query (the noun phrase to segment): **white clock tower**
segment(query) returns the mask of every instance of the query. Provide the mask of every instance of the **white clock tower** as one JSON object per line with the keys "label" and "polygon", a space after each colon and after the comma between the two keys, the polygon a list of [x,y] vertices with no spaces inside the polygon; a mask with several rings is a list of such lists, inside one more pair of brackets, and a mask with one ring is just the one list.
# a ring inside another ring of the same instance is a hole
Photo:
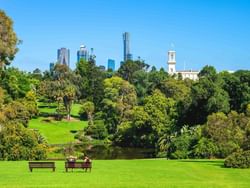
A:
{"label": "white clock tower", "polygon": [[168,72],[171,76],[172,75],[176,73],[176,52],[174,51],[168,51],[168,63],[167,61],[168,67]]}

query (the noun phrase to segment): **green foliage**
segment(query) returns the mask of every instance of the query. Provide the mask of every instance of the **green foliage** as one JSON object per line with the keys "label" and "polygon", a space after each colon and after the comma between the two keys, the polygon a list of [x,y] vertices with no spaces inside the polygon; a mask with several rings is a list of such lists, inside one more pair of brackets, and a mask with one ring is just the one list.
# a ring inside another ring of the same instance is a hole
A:
{"label": "green foliage", "polygon": [[246,134],[248,129],[249,123],[249,118],[247,117],[243,114],[238,114],[237,112],[231,111],[227,116],[223,113],[216,113],[209,116],[206,124],[203,128],[203,136],[207,138],[213,142],[218,149],[218,151],[216,155],[218,157],[225,157],[242,147],[244,148],[247,142],[243,142],[248,139]]}
{"label": "green foliage", "polygon": [[93,116],[95,109],[94,103],[90,101],[86,101],[88,102],[84,102],[79,112],[80,117],[83,117],[87,115],[89,126],[93,126]]}
{"label": "green foliage", "polygon": [[[39,90],[40,95],[41,95],[48,99],[49,102],[57,102],[57,117],[62,117],[62,115],[63,115],[65,111],[67,115],[67,119],[70,120],[70,116],[73,103],[73,101],[75,98],[76,93],[76,89],[74,85],[68,80],[63,80],[63,77],[57,76],[61,79],[60,80],[50,81],[42,81]],[[62,102],[64,106],[64,108],[62,108],[62,107]],[[62,74],[57,74],[60,75]]]}
{"label": "green foliage", "polygon": [[14,101],[10,103],[4,108],[3,112],[6,118],[6,122],[11,122],[9,121],[20,123],[26,127],[28,126],[28,122],[30,119],[32,114],[30,114],[28,109],[27,109],[25,105],[20,102],[16,101]]}
{"label": "green foliage", "polygon": [[224,164],[225,167],[230,168],[250,168],[250,152],[249,150],[247,151],[240,151],[233,153],[226,158]]}
{"label": "green foliage", "polygon": [[216,73],[216,69],[212,66],[206,65],[206,66],[202,68],[203,69],[199,72],[198,76],[200,79],[203,78],[207,78],[212,81],[215,81],[217,76]]}
{"label": "green foliage", "polygon": [[0,159],[3,160],[38,160],[45,159],[46,157],[47,147],[45,143],[39,138],[40,136],[39,134],[31,130],[24,128],[23,125],[13,122],[12,123],[8,123],[4,125],[4,126],[0,132],[0,141],[1,139],[0,148]]}
{"label": "green foliage", "polygon": [[177,114],[176,107],[176,102],[171,98],[166,98],[164,94],[162,94],[159,90],[155,90],[152,95],[147,97],[145,100],[145,105],[144,107],[150,118],[149,119],[151,125],[154,131],[159,135],[163,134],[170,130],[176,121]]}
{"label": "green foliage", "polygon": [[118,73],[118,77],[119,76],[125,80],[131,83],[134,83],[134,79],[135,75],[134,75],[137,71],[144,70],[148,70],[146,69],[150,66],[148,65],[142,61],[135,61],[129,60],[122,64],[122,65],[119,69],[117,73]]}
{"label": "green foliage", "polygon": [[117,125],[121,123],[122,121],[126,120],[129,115],[132,108],[136,105],[137,99],[135,89],[132,85],[128,82],[119,77],[113,77],[104,80],[104,91],[103,108],[105,123],[110,134],[111,133],[115,133],[116,131]]}
{"label": "green foliage", "polygon": [[204,137],[202,137],[194,147],[193,154],[194,157],[199,158],[212,158],[217,154],[218,150],[217,146],[211,141],[208,139]]}
{"label": "green foliage", "polygon": [[247,105],[248,104],[250,103],[250,71],[246,70],[247,71],[240,70],[238,71],[237,71],[232,74],[225,72],[221,73],[220,76],[223,80],[224,81],[223,86],[224,89],[228,92],[230,99],[230,104],[231,110],[234,110],[238,112],[243,112]]}
{"label": "green foliage", "polygon": [[6,15],[4,11],[0,10],[0,52],[0,69],[2,69],[5,65],[9,65],[14,58],[18,50],[17,45],[19,42],[18,38],[17,38],[16,34],[13,29],[13,21]]}
{"label": "green foliage", "polygon": [[184,159],[198,157],[200,156],[194,155],[197,153],[194,153],[193,149],[197,143],[201,136],[201,131],[199,126],[189,128],[188,126],[184,126],[180,131],[180,133],[172,138],[168,149],[168,157],[172,159]]}
{"label": "green foliage", "polygon": [[13,67],[6,69],[2,74],[0,80],[0,85],[1,85],[3,89],[5,89],[12,99],[16,99],[25,97],[26,93],[31,90],[33,85],[32,83],[32,79],[24,72],[20,71],[16,68],[11,68]]}
{"label": "green foliage", "polygon": [[74,98],[75,98],[76,90],[74,86],[75,85],[70,85],[66,86],[63,92],[64,93],[63,98],[64,107],[65,107],[67,115],[67,119],[70,120],[71,111]]}
{"label": "green foliage", "polygon": [[76,74],[80,76],[79,79],[79,85],[78,83],[79,91],[79,98],[82,99],[93,102],[97,110],[101,108],[101,104],[103,99],[104,91],[103,81],[106,77],[105,73],[102,71],[96,66],[94,61],[91,61],[87,62],[82,59],[77,64],[76,70]]}
{"label": "green foliage", "polygon": [[88,135],[95,139],[101,140],[105,139],[108,135],[108,133],[105,125],[103,120],[96,120],[94,121],[92,126],[87,126],[89,127],[85,128],[86,135]]}
{"label": "green foliage", "polygon": [[[230,111],[229,98],[228,93],[221,87],[222,83],[222,81],[214,72],[214,68],[212,67],[204,67],[204,74],[202,70],[201,73],[199,81],[194,83],[191,87],[191,97],[192,101],[190,106],[185,116],[186,117],[185,122],[191,125],[203,124],[206,122],[207,116],[213,113],[218,112],[222,112],[227,113]],[[193,114],[198,114],[200,115],[193,116]]]}
{"label": "green foliage", "polygon": [[155,145],[156,139],[149,121],[149,116],[147,112],[145,112],[144,108],[139,106],[135,106],[131,112],[130,118],[130,121],[126,121],[119,124],[118,129],[115,135],[114,139],[114,143],[120,146],[133,147],[145,147],[145,148],[149,147],[153,148]]}
{"label": "green foliage", "polygon": [[[118,125],[118,129],[115,135],[114,140],[115,143],[121,146],[140,147],[154,147],[157,145],[157,141],[166,135],[169,135],[171,129],[174,124],[176,116],[176,108],[174,99],[166,98],[159,90],[155,90],[152,95],[145,98],[145,102],[144,106],[137,106],[132,109],[126,121],[124,121]],[[130,140],[130,142],[127,141]]]}
{"label": "green foliage", "polygon": [[0,86],[0,111],[2,107],[4,102],[4,91]]}

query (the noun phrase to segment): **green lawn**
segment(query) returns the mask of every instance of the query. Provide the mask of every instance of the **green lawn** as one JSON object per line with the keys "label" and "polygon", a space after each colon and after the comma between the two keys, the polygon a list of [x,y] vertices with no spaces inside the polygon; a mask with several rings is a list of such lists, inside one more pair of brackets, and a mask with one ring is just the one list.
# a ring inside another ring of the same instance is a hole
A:
{"label": "green lawn", "polygon": [[70,121],[65,120],[59,121],[54,121],[48,122],[42,121],[47,118],[40,117],[36,119],[31,119],[29,123],[29,128],[36,129],[38,129],[41,134],[46,138],[49,144],[62,144],[75,141],[74,140],[74,133],[69,132],[72,130],[80,130],[87,126],[87,122],[85,121],[74,120]]}
{"label": "green lawn", "polygon": [[[56,109],[57,105],[56,103],[51,103],[49,107],[48,104],[49,103],[39,102],[38,103],[38,107],[40,112],[43,113],[54,114],[56,113]],[[75,117],[79,117],[79,113],[78,115],[81,105],[82,104],[73,104],[72,106],[71,115]]]}
{"label": "green lawn", "polygon": [[56,188],[80,188],[84,187],[91,188],[160,188],[250,188],[250,169],[227,169],[222,167],[223,161],[190,160],[176,161],[159,159],[153,160],[99,160],[93,161],[93,168],[91,173],[86,173],[79,169],[65,173],[63,161],[56,162],[56,172],[53,172],[49,169],[34,169],[31,174],[28,170],[28,162],[24,161],[18,162],[0,162],[0,188],[35,188],[47,188],[51,187]]}

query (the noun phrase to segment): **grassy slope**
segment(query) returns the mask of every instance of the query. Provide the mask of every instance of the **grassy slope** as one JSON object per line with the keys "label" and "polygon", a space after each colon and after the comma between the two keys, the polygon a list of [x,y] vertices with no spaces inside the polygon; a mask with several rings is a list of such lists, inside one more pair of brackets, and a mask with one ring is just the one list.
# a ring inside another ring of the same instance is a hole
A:
{"label": "grassy slope", "polygon": [[47,122],[41,121],[45,118],[40,117],[39,118],[30,120],[29,124],[29,128],[36,129],[38,129],[43,136],[47,139],[48,143],[53,144],[61,144],[71,142],[75,141],[74,140],[74,134],[69,131],[72,130],[80,130],[84,128],[87,124],[87,122],[83,121],[67,121],[65,120],[61,121],[57,121]]}
{"label": "grassy slope", "polygon": [[[74,142],[74,134],[69,131],[73,130],[80,130],[87,126],[87,122],[85,121],[73,121],[75,120],[69,121],[64,120],[62,121],[55,121],[47,122],[41,121],[46,118],[40,117],[39,118],[30,120],[29,124],[29,128],[36,129],[38,129],[41,134],[46,138],[49,144],[62,144],[70,142]],[[56,104],[54,103],[51,104],[51,107],[47,107],[47,103],[38,102],[38,107],[39,105],[39,111],[43,113],[54,114],[56,111]],[[78,113],[80,109],[81,104],[73,104],[71,114],[72,116],[77,117],[79,116]]]}
{"label": "grassy slope", "polygon": [[151,187],[156,188],[209,188],[246,188],[250,187],[250,169],[227,169],[222,167],[223,161],[197,161],[177,161],[163,160],[157,159],[159,160],[109,160],[105,161],[99,160],[93,161],[93,168],[91,173],[85,173],[80,169],[74,170],[74,172],[65,173],[63,161],[56,162],[57,169],[54,173],[49,170],[51,169],[34,169],[33,173],[28,172],[28,165],[26,161],[18,162],[0,162],[1,171],[0,172],[0,188],[6,188],[43,187],[71,187],[78,188],[82,187],[101,188],[107,187],[110,188],[130,188],[128,187],[141,188]]}
{"label": "grassy slope", "polygon": [[[56,108],[57,104],[55,103],[51,103],[51,107],[46,106],[48,105],[47,103],[39,102],[38,103],[39,111],[43,113],[55,114],[56,112]],[[72,106],[71,115],[75,117],[79,117],[79,113],[78,115],[81,105],[82,104],[73,104]]]}

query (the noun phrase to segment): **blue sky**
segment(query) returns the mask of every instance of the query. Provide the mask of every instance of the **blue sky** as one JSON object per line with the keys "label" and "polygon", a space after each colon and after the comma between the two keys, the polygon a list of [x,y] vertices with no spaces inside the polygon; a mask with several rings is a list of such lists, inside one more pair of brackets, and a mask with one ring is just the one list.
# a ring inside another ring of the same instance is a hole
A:
{"label": "blue sky", "polygon": [[135,58],[139,56],[147,63],[158,68],[164,67],[166,70],[167,52],[171,47],[173,42],[177,55],[177,70],[183,69],[185,63],[185,68],[199,70],[207,64],[215,66],[218,71],[227,70],[250,69],[250,1],[246,0],[87,0],[66,0],[38,0],[34,1],[28,0],[0,0],[0,9],[4,10],[14,21],[14,29],[23,43],[19,46],[20,50],[12,64],[24,70],[31,71],[37,68],[44,70],[49,68],[49,63],[56,61],[57,49],[61,47],[68,47],[71,51],[71,68],[75,68],[76,56],[76,52],[81,44],[85,44],[89,50],[92,46],[97,57],[97,65],[106,65],[107,59],[111,58],[116,60],[116,67],[118,67],[123,57],[122,33],[126,31],[130,32],[131,38],[130,44],[132,53]]}

